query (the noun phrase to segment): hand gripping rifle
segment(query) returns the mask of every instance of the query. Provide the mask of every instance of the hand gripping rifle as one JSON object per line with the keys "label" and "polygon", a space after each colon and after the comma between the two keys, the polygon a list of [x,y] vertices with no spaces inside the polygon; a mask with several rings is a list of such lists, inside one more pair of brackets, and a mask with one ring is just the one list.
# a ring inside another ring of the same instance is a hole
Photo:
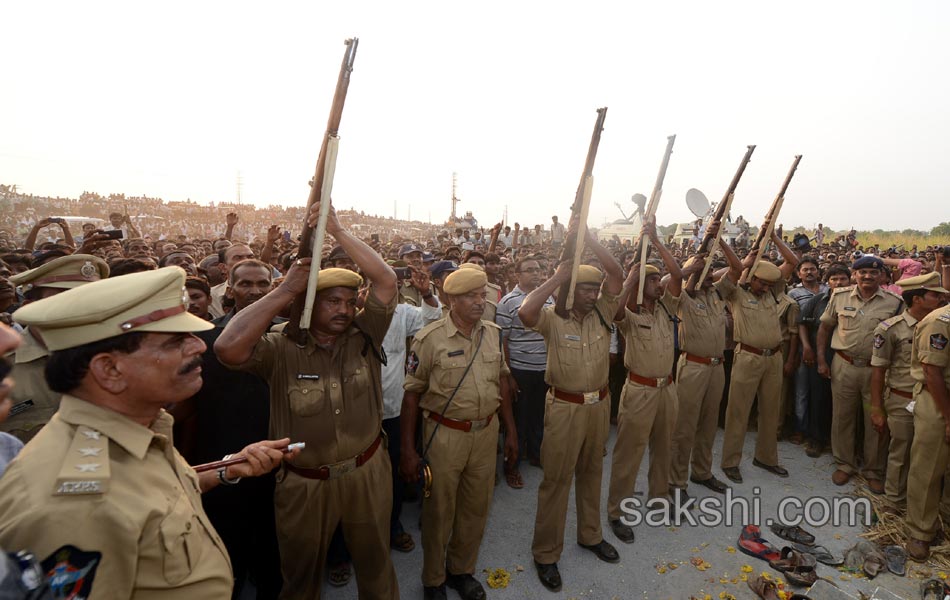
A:
{"label": "hand gripping rifle", "polygon": [[757,269],[760,256],[768,243],[774,230],[781,209],[784,202],[784,197],[791,180],[795,173],[803,155],[796,155],[790,169],[778,194],[764,220],[763,224],[758,231],[757,236],[750,252],[755,256],[755,260],[750,268],[744,272],[740,280],[740,284],[745,283],[754,275]]}
{"label": "hand gripping rifle", "polygon": [[[676,135],[668,136],[668,141],[664,156],[657,177],[653,191],[644,213],[642,223],[646,223],[650,218],[654,217],[662,194],[662,189],[676,137]],[[640,274],[637,297],[637,305],[642,304],[646,274],[647,259],[649,248],[649,238],[645,239],[641,231],[635,246],[635,256],[639,256],[640,268]]]}
{"label": "hand gripping rifle", "polygon": [[717,230],[715,236],[711,235],[709,230],[715,225],[721,226],[722,221],[729,213],[734,197],[735,191],[756,146],[750,144],[722,200],[717,207],[716,211],[707,227],[705,234],[698,250],[699,254],[706,253],[705,262],[701,275],[698,276],[698,280],[692,280],[696,277],[695,273],[691,279],[691,283],[698,287],[705,279],[712,263],[712,256],[721,237],[721,229]]}
{"label": "hand gripping rifle", "polygon": [[[299,295],[294,299],[291,309],[291,317],[286,329],[288,334],[301,347],[306,344],[307,332],[310,326],[313,306],[320,267],[320,261],[324,241],[339,142],[338,132],[351,74],[358,44],[358,37],[345,40],[346,48],[341,65],[324,139],[318,157],[305,212],[303,228],[297,253],[298,258],[314,257],[314,261],[311,266],[306,294]],[[316,229],[309,226],[307,217],[314,202],[320,202],[320,212]]]}
{"label": "hand gripping rifle", "polygon": [[582,176],[575,196],[570,223],[576,216],[579,220],[576,235],[567,238],[561,251],[559,262],[573,260],[570,281],[561,285],[555,305],[555,313],[563,318],[568,318],[569,313],[573,306],[574,290],[587,231],[587,219],[591,195],[593,178],[592,173],[607,111],[607,107],[597,109],[597,116]]}

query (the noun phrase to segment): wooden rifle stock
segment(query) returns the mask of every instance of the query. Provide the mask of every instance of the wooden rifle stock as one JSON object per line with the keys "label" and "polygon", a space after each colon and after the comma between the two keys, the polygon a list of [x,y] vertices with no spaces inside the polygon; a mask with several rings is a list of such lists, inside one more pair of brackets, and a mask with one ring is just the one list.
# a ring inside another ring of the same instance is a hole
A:
{"label": "wooden rifle stock", "polygon": [[[338,133],[358,44],[358,37],[345,40],[346,49],[344,53],[325,134],[317,161],[313,178],[310,182],[310,191],[304,215],[303,228],[297,253],[298,258],[314,257],[307,293],[298,295],[293,302],[286,332],[301,346],[305,345],[313,299],[317,282],[328,213],[330,206],[329,190],[331,189],[336,157],[336,150],[339,140]],[[312,204],[322,201],[320,216],[316,229],[311,227],[307,221]]]}
{"label": "wooden rifle stock", "polygon": [[[748,164],[751,160],[751,156],[756,146],[750,144],[723,198],[720,202],[712,219],[708,225],[705,234],[698,250],[698,254],[706,253],[703,269],[697,280],[695,273],[691,278],[688,287],[700,285],[705,279],[712,263],[712,256],[721,237],[721,222],[729,213],[737,186]],[[713,225],[720,225],[714,237],[709,231]]]}
{"label": "wooden rifle stock", "polygon": [[803,155],[796,155],[789,171],[778,194],[764,220],[757,234],[755,242],[750,250],[750,254],[754,255],[755,259],[751,267],[744,272],[739,283],[746,283],[756,272],[760,256],[770,239],[773,232],[785,198],[785,194]]}
{"label": "wooden rifle stock", "polygon": [[592,183],[592,173],[607,111],[607,107],[597,109],[597,116],[583,171],[571,210],[571,223],[576,215],[579,220],[576,235],[570,236],[566,239],[559,258],[559,262],[573,259],[571,280],[561,285],[557,297],[555,307],[555,313],[563,318],[568,318],[573,302],[573,295],[579,264],[579,258],[583,250],[587,227],[586,220],[590,198],[590,191]]}
{"label": "wooden rifle stock", "polygon": [[[662,193],[662,189],[676,137],[675,134],[668,137],[668,142],[652,193],[643,217],[643,223],[655,215]],[[637,298],[638,305],[643,303],[643,294],[646,275],[647,258],[649,251],[649,239],[645,239],[641,231],[635,247],[635,256],[639,257],[640,269]]]}

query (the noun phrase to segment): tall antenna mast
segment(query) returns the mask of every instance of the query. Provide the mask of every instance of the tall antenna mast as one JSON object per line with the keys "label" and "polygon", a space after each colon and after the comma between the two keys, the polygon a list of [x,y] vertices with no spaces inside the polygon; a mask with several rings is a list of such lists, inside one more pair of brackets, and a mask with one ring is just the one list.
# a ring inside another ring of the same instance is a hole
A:
{"label": "tall antenna mast", "polygon": [[242,177],[240,169],[237,173],[236,182],[236,196],[237,204],[242,204]]}
{"label": "tall antenna mast", "polygon": [[457,213],[456,208],[457,204],[460,200],[457,196],[457,173],[453,171],[452,178],[452,205],[451,216],[450,218],[453,223],[457,221]]}

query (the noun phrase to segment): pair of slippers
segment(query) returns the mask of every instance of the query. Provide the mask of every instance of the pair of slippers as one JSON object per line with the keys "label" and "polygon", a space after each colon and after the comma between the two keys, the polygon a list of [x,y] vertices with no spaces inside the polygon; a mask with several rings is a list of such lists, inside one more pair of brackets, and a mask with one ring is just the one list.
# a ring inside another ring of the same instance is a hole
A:
{"label": "pair of slippers", "polygon": [[[835,556],[825,547],[821,545],[814,545],[815,537],[797,527],[793,528],[783,527],[781,533],[786,534],[779,536],[793,542],[792,548],[798,552],[814,556],[817,562],[831,566],[838,566],[842,564],[843,560]],[[738,541],[739,549],[746,554],[769,562],[781,559],[781,552],[762,537],[759,527],[755,525],[748,525],[743,528]],[[800,542],[795,540],[810,540],[810,543]],[[791,533],[789,529],[798,529],[796,533]],[[772,530],[776,532],[777,527],[773,525]]]}
{"label": "pair of slippers", "polygon": [[773,546],[766,540],[761,537],[760,529],[754,525],[748,525],[743,528],[738,541],[738,548],[745,554],[767,561],[772,568],[783,573],[790,584],[806,587],[814,583],[817,579],[815,568],[817,560],[814,555],[798,551],[790,547],[785,547],[780,551]]}
{"label": "pair of slippers", "polygon": [[[779,591],[775,582],[759,575],[760,576],[750,577],[747,581],[748,587],[755,593],[757,597],[763,600],[780,600]],[[806,595],[797,594],[786,595],[787,600],[810,600]]]}
{"label": "pair of slippers", "polygon": [[863,571],[871,580],[886,569],[897,576],[906,576],[906,566],[907,556],[906,552],[901,546],[895,545],[887,546],[882,550],[876,545],[866,540],[862,540],[850,548],[845,554],[845,567],[854,572]]}

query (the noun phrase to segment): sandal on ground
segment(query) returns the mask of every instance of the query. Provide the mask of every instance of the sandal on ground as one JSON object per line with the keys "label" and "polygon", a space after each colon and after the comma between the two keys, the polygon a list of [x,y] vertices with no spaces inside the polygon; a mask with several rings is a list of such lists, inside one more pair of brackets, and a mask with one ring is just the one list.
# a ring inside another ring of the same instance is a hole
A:
{"label": "sandal on ground", "polygon": [[801,565],[785,570],[783,573],[788,582],[794,585],[802,587],[809,587],[815,583],[818,578],[814,566],[807,566]]}
{"label": "sandal on ground", "polygon": [[757,597],[763,600],[777,600],[779,599],[777,587],[774,582],[759,575],[755,577],[750,577],[747,581],[748,587],[755,593]]}
{"label": "sandal on ground", "polygon": [[930,579],[929,580],[923,581],[920,586],[922,600],[943,600],[945,593],[945,585],[940,579]]}
{"label": "sandal on ground", "polygon": [[779,537],[794,543],[798,543],[811,546],[815,541],[815,536],[798,526],[790,526],[774,523],[770,526],[770,530]]}
{"label": "sandal on ground", "polygon": [[516,469],[515,469],[505,471],[505,476],[508,486],[514,489],[520,489],[524,487],[524,483],[520,471]]}
{"label": "sandal on ground", "polygon": [[760,537],[759,527],[753,525],[749,525],[743,528],[743,529],[737,544],[741,552],[750,556],[769,562],[775,561],[781,558],[780,552],[766,540]]}
{"label": "sandal on ground", "polygon": [[414,541],[411,535],[407,532],[404,531],[391,537],[391,548],[401,552],[407,553],[412,551],[415,547]]}
{"label": "sandal on ground", "polygon": [[818,562],[830,566],[839,566],[843,563],[843,559],[834,556],[827,548],[822,545],[806,546],[802,544],[794,543],[792,547],[799,552],[806,553],[814,556]]}
{"label": "sandal on ground", "polygon": [[335,587],[341,587],[347,585],[351,579],[352,573],[350,562],[345,562],[334,566],[330,567],[328,575],[328,583]]}
{"label": "sandal on ground", "polygon": [[891,545],[884,548],[884,555],[886,559],[886,564],[888,571],[898,576],[904,576],[906,573],[906,562],[908,557],[906,551],[900,545]]}
{"label": "sandal on ground", "polygon": [[815,556],[810,554],[799,552],[787,546],[782,548],[781,552],[780,559],[769,562],[769,566],[777,571],[784,572],[797,567],[809,567],[813,569],[816,565],[817,561]]}

